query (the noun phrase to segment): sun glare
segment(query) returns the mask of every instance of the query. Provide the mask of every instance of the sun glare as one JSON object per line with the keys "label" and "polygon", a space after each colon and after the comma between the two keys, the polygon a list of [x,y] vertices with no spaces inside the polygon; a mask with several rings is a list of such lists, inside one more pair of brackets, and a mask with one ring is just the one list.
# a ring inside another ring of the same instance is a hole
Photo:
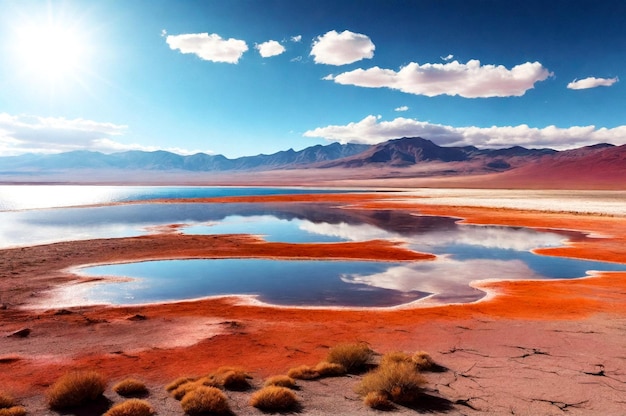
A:
{"label": "sun glare", "polygon": [[20,27],[17,31],[16,36],[15,50],[17,54],[17,59],[21,70],[30,77],[40,80],[53,82],[57,83],[67,78],[76,76],[85,62],[87,49],[81,34],[70,28],[66,28],[61,25],[49,23],[44,25],[33,25]]}

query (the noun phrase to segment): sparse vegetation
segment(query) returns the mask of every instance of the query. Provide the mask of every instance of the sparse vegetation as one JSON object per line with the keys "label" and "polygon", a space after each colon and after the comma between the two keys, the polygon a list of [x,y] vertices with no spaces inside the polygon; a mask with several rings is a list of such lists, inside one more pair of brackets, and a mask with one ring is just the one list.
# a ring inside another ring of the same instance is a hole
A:
{"label": "sparse vegetation", "polygon": [[377,391],[371,391],[365,396],[364,401],[365,405],[371,408],[379,410],[388,410],[393,408],[393,403],[389,400],[389,396],[386,393]]}
{"label": "sparse vegetation", "polygon": [[331,377],[342,376],[346,374],[347,372],[346,368],[342,364],[333,363],[325,361],[322,361],[315,366],[312,370],[318,373],[320,377]]}
{"label": "sparse vegetation", "polygon": [[352,373],[363,371],[371,361],[373,352],[365,343],[357,343],[353,344],[340,344],[330,349],[326,361],[342,365],[346,370],[347,372]]}
{"label": "sparse vegetation", "polygon": [[82,405],[95,400],[102,395],[106,387],[106,381],[100,374],[94,371],[77,371],[66,374],[58,379],[49,389],[47,393],[47,402],[50,408],[55,409],[63,409]]}
{"label": "sparse vegetation", "polygon": [[128,378],[117,383],[113,388],[114,391],[120,395],[125,397],[146,395],[148,392],[146,385],[141,381],[132,378]]}
{"label": "sparse vegetation", "polygon": [[418,370],[423,371],[430,371],[434,369],[437,365],[428,353],[423,351],[418,351],[412,356],[412,360],[415,364]]}
{"label": "sparse vegetation", "polygon": [[3,409],[12,407],[16,405],[14,398],[10,395],[6,393],[2,392],[0,392],[0,409]]}
{"label": "sparse vegetation", "polygon": [[191,381],[195,381],[196,379],[197,378],[185,377],[180,377],[178,378],[167,385],[166,386],[166,391],[171,392],[177,389],[181,385]]}
{"label": "sparse vegetation", "polygon": [[248,380],[252,378],[242,369],[235,367],[221,367],[208,377],[213,377],[217,384],[228,390],[247,390],[250,386]]}
{"label": "sparse vegetation", "polygon": [[286,375],[279,375],[268,378],[263,386],[275,386],[284,387],[292,389],[296,388],[296,384],[294,379]]}
{"label": "sparse vegetation", "polygon": [[[412,403],[416,402],[422,393],[422,387],[426,382],[425,378],[417,371],[414,364],[409,362],[388,360],[382,365],[365,375],[356,389],[357,392],[366,398],[372,392],[384,395],[394,402],[401,403]],[[366,405],[368,402],[377,403],[371,399],[366,401]]]}
{"label": "sparse vegetation", "polygon": [[294,392],[286,387],[274,386],[267,386],[253,394],[251,398],[250,403],[252,406],[264,411],[270,411],[274,412],[279,411],[286,411],[295,409],[298,405],[298,400]]}
{"label": "sparse vegetation", "polygon": [[209,413],[223,414],[229,411],[229,407],[226,396],[216,387],[198,386],[183,397],[181,404],[184,411],[190,415],[199,415]]}
{"label": "sparse vegetation", "polygon": [[305,365],[300,365],[302,366],[295,367],[289,370],[287,375],[293,379],[308,380],[319,378],[319,373],[309,366]]}
{"label": "sparse vegetation", "polygon": [[171,393],[173,397],[177,400],[182,400],[186,394],[191,392],[200,387],[205,386],[199,382],[193,381],[189,381],[180,385],[174,390]]}
{"label": "sparse vegetation", "polygon": [[130,399],[118,404],[117,404],[107,411],[103,416],[152,416],[155,412],[151,405],[147,401],[138,399]]}
{"label": "sparse vegetation", "polygon": [[4,408],[0,408],[0,416],[25,416],[27,413],[25,408],[21,406],[11,406],[13,407]]}

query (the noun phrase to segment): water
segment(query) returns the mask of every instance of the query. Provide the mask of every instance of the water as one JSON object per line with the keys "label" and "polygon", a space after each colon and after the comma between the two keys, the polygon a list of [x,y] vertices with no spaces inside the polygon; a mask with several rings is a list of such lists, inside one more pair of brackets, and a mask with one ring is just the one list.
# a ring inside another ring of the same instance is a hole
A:
{"label": "water", "polygon": [[64,185],[13,185],[9,186],[0,186],[0,211],[20,210],[105,204],[134,201],[146,201],[160,199],[203,198],[241,196],[254,196],[315,193],[344,193],[350,191],[340,190],[297,188],[205,187],[134,186],[86,186]]}
{"label": "water", "polygon": [[[299,243],[330,243],[381,239],[400,242],[416,251],[437,254],[435,261],[395,263],[373,262],[242,260],[178,260],[135,263],[85,268],[80,272],[90,276],[122,276],[127,279],[65,287],[58,295],[69,304],[96,303],[128,304],[167,301],[234,294],[255,296],[266,303],[305,306],[393,306],[413,302],[458,303],[475,301],[484,296],[483,292],[471,286],[471,282],[486,279],[546,279],[583,277],[590,271],[624,271],[626,265],[534,255],[534,248],[560,246],[571,236],[583,237],[574,232],[541,232],[525,228],[463,225],[453,218],[415,215],[397,210],[372,210],[342,209],[330,204],[310,203],[228,203],[164,203],[15,210],[0,212],[0,248],[64,241],[135,236],[158,232],[158,226],[177,224],[177,232],[191,234],[253,234],[268,241]],[[101,187],[82,187],[78,189],[108,189],[109,194],[83,195],[82,203],[135,199],[149,200],[167,197],[202,197],[227,192],[243,195],[275,191],[268,188],[256,189],[238,188]],[[45,203],[13,202],[14,206],[57,205],[53,199]],[[3,193],[0,201],[8,201]],[[280,193],[292,192],[279,188]]]}

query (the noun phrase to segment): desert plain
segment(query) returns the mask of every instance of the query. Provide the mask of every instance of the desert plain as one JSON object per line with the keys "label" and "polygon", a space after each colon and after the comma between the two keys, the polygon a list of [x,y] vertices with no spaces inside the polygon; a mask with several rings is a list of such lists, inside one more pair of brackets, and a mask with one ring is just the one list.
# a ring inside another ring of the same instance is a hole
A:
{"label": "desert plain", "polygon": [[[384,261],[431,261],[432,254],[414,252],[398,243],[381,240],[348,243],[298,244],[268,242],[254,235],[182,235],[175,224],[140,237],[65,242],[0,250],[0,389],[13,395],[32,415],[57,414],[46,407],[45,390],[63,373],[77,369],[97,370],[109,380],[105,403],[69,412],[78,415],[101,414],[110,405],[124,400],[110,390],[115,382],[131,376],[145,381],[150,392],[147,398],[159,415],[183,414],[179,403],[165,391],[165,385],[181,376],[203,375],[222,366],[240,366],[253,377],[251,391],[227,392],[233,415],[263,414],[248,404],[251,392],[260,387],[266,377],[285,373],[292,367],[322,361],[331,347],[339,343],[366,342],[376,353],[428,351],[443,371],[427,373],[423,400],[411,407],[397,405],[389,414],[419,414],[618,415],[626,413],[626,272],[597,273],[575,280],[507,281],[489,271],[471,285],[487,294],[474,303],[443,305],[416,304],[393,308],[313,308],[275,307],[244,297],[204,298],[181,302],[132,306],[80,305],[69,307],[55,305],[54,289],[87,283],[72,270],[81,265],[161,259],[196,258],[352,259]],[[423,215],[450,216],[468,224],[525,227],[534,229],[577,231],[559,247],[536,249],[537,254],[626,263],[626,195],[621,191],[532,191],[428,189],[411,189],[398,192],[220,198],[209,201],[219,203],[296,203],[325,202],[355,210],[390,209]],[[353,389],[363,375],[353,375],[298,382],[299,415],[364,415],[381,413],[366,407]]]}

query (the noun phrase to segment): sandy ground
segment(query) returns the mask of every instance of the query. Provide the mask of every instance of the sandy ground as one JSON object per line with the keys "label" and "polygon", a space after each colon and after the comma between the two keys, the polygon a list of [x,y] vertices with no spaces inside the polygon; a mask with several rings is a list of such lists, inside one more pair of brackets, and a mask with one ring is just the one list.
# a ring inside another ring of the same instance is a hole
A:
{"label": "sandy ground", "polygon": [[[46,409],[43,396],[47,387],[60,375],[71,369],[97,369],[110,380],[105,400],[95,408],[79,410],[71,414],[99,414],[113,402],[123,401],[109,387],[129,375],[143,379],[151,387],[148,399],[161,415],[181,415],[180,404],[165,393],[164,385],[181,375],[201,375],[224,365],[243,366],[253,377],[251,391],[227,392],[234,414],[262,414],[247,404],[250,396],[267,376],[286,373],[288,369],[301,364],[314,364],[324,358],[329,348],[340,342],[366,341],[376,352],[427,350],[446,371],[425,374],[429,382],[424,399],[413,408],[399,407],[392,413],[559,415],[563,414],[626,415],[626,273],[615,273],[568,281],[479,282],[475,284],[492,295],[486,300],[472,304],[370,311],[279,308],[251,304],[235,297],[132,307],[80,306],[62,309],[53,306],[46,293],[62,284],[78,285],[84,283],[68,269],[83,264],[162,258],[270,257],[275,258],[345,258],[428,261],[430,257],[384,241],[360,243],[300,244],[267,243],[249,236],[184,236],[168,232],[143,237],[69,242],[0,251],[0,391],[10,391],[33,415],[56,414]],[[602,209],[597,195],[595,209],[584,208],[586,214],[548,204],[541,210],[470,206],[466,201],[479,199],[477,195],[461,195],[466,199],[427,200],[428,195],[414,195],[409,203],[397,200],[397,195],[329,195],[309,199],[328,200],[361,208],[394,208],[431,215],[450,215],[471,223],[585,231],[590,234],[562,247],[536,250],[542,254],[626,262],[626,218]],[[361,375],[298,383],[303,415],[380,413],[366,408],[353,390]],[[266,199],[288,203],[306,198],[285,196]],[[28,336],[14,336],[16,330],[30,329]],[[258,198],[238,199],[257,202]]]}

